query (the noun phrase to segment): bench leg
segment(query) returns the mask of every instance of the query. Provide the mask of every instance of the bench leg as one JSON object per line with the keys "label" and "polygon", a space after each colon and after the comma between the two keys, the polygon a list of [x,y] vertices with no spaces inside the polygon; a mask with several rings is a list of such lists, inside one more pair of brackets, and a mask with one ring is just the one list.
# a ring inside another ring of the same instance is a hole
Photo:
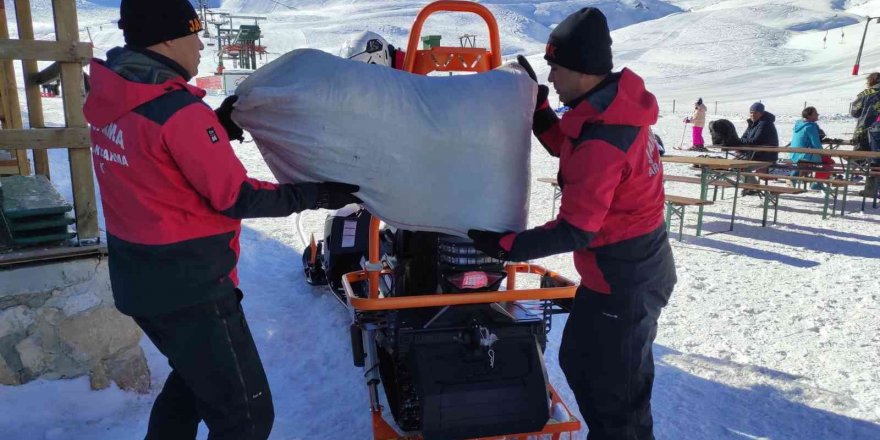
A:
{"label": "bench leg", "polygon": [[731,216],[730,226],[729,231],[733,231],[734,227],[735,218],[738,198],[739,194],[739,188],[738,186],[740,181],[741,175],[741,171],[736,169],[735,183],[733,188],[734,194]]}
{"label": "bench leg", "polygon": [[830,196],[831,196],[831,190],[830,188],[826,188],[822,191],[825,193],[824,201],[822,218],[827,220],[827,214]]}
{"label": "bench leg", "polygon": [[774,206],[774,211],[773,224],[777,224],[777,219],[779,200],[779,195],[777,195],[773,198],[772,202]]}
{"label": "bench leg", "polygon": [[685,214],[685,206],[681,206],[680,208],[679,217],[679,241],[682,241],[683,233],[683,226]]}
{"label": "bench leg", "polygon": [[766,227],[769,203],[770,194],[769,193],[765,193],[764,198],[763,210],[762,227]]}
{"label": "bench leg", "polygon": [[[835,187],[834,194],[832,203],[832,217],[836,216],[836,207],[839,195],[840,189],[839,187]],[[844,186],[844,191],[847,191],[848,187]]]}
{"label": "bench leg", "polygon": [[672,205],[670,202],[666,202],[666,220],[667,232],[671,231],[670,230],[671,224],[672,209]]}

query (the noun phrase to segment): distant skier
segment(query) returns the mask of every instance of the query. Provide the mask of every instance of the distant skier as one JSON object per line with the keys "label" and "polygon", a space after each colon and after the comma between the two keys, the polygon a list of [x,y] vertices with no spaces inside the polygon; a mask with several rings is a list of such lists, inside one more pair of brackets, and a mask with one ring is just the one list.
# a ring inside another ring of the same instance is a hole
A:
{"label": "distant skier", "polygon": [[702,97],[695,102],[694,112],[692,116],[685,119],[684,122],[693,124],[692,129],[692,144],[691,151],[707,151],[704,145],[704,139],[702,134],[705,126],[707,108],[703,103]]}

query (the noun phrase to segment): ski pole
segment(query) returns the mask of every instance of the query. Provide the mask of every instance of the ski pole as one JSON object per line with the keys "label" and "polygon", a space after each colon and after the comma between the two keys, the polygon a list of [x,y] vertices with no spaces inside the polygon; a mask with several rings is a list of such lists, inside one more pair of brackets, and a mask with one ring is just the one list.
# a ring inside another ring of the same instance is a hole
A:
{"label": "ski pole", "polygon": [[681,138],[681,140],[679,144],[678,149],[680,149],[683,147],[683,143],[686,133],[686,131],[688,124],[689,123],[685,122],[683,132]]}

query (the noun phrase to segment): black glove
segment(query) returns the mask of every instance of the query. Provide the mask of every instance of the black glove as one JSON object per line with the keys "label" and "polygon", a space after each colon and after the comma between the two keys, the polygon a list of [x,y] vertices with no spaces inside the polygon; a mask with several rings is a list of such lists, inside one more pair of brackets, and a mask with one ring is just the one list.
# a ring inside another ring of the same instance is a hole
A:
{"label": "black glove", "polygon": [[511,232],[502,233],[472,229],[468,231],[468,236],[474,241],[474,247],[489,256],[498,260],[507,261],[507,252],[501,246],[500,239]]}
{"label": "black glove", "polygon": [[359,191],[359,186],[344,183],[330,182],[326,182],[317,184],[318,196],[314,209],[339,209],[347,205],[354,203],[361,203],[362,201],[353,194]]}
{"label": "black glove", "polygon": [[[535,111],[544,106],[547,101],[549,93],[549,87],[545,85],[539,84],[538,88]],[[523,55],[517,56],[517,61],[526,71],[530,78],[537,83],[537,77],[533,69],[527,59]]]}
{"label": "black glove", "polygon": [[238,95],[233,95],[228,97],[227,97],[215,111],[215,113],[226,132],[230,140],[237,140],[240,142],[244,140],[243,134],[243,130],[232,120],[231,115],[233,109],[233,105],[238,99]]}
{"label": "black glove", "polygon": [[542,84],[538,86],[538,90],[536,104],[536,110],[537,110],[548,104],[549,87]]}
{"label": "black glove", "polygon": [[517,55],[517,62],[524,68],[531,79],[537,83],[537,77],[533,69],[527,59],[527,58],[522,55]]}

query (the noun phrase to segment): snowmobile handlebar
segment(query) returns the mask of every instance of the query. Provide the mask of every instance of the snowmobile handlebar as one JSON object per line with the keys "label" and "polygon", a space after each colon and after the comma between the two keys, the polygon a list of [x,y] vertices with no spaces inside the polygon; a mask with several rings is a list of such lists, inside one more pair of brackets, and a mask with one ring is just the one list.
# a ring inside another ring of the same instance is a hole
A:
{"label": "snowmobile handlebar", "polygon": [[[502,63],[500,39],[500,34],[496,20],[490,11],[483,5],[469,1],[451,0],[440,0],[429,4],[421,10],[416,19],[410,33],[403,70],[418,74],[426,74],[434,71],[483,72],[499,67]],[[478,15],[486,22],[489,31],[490,49],[468,47],[434,47],[430,49],[419,50],[418,46],[423,26],[428,17],[436,12],[470,12]]]}

